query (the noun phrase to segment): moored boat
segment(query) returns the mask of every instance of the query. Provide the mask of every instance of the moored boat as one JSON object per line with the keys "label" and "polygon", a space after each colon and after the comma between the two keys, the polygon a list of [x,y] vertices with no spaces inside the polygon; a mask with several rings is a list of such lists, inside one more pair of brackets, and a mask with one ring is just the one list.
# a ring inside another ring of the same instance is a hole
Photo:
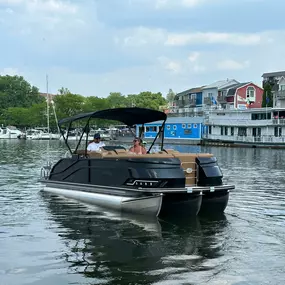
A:
{"label": "moored boat", "polygon": [[[224,185],[222,180],[223,176],[214,156],[207,153],[201,154],[181,153],[177,151],[164,149],[163,141],[164,137],[164,127],[167,115],[163,112],[142,108],[117,108],[76,115],[76,116],[60,120],[58,124],[70,153],[70,157],[62,158],[50,168],[43,168],[41,182],[45,185],[43,190],[97,205],[103,206],[125,212],[152,215],[165,215],[179,213],[186,215],[196,215],[206,204],[210,204],[214,209],[217,204],[217,211],[224,211],[228,203],[229,191],[236,188],[232,185]],[[106,119],[114,121],[119,121],[131,127],[138,124],[143,124],[154,121],[163,120],[163,125],[148,150],[146,154],[133,154],[121,146],[104,146],[100,152],[87,152],[90,119]],[[71,150],[68,141],[68,137],[64,136],[63,126],[67,124],[70,129],[73,122],[86,119],[87,121],[75,150]],[[160,150],[155,153],[150,153],[159,135],[161,141]],[[83,149],[79,149],[84,133],[86,138]]]}

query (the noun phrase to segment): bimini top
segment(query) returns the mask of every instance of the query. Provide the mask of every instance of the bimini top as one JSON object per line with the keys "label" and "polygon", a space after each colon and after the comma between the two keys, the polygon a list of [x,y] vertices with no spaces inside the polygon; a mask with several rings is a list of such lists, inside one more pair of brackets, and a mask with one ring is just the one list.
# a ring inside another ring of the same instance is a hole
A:
{"label": "bimini top", "polygon": [[86,118],[94,118],[110,120],[119,121],[129,126],[132,126],[138,124],[142,124],[162,120],[166,120],[167,116],[164,112],[159,111],[145,108],[133,107],[131,108],[119,108],[109,109],[92,112],[87,113],[83,113],[67,118],[62,119],[57,123],[60,125],[70,122]]}

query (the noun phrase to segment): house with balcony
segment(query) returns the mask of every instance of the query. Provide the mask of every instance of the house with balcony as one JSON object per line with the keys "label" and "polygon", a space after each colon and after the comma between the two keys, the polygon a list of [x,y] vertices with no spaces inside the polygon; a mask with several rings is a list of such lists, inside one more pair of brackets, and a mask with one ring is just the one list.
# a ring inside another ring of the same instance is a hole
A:
{"label": "house with balcony", "polygon": [[197,113],[197,108],[201,108],[202,106],[202,87],[197,87],[186,90],[176,94],[174,105],[176,105],[171,109],[173,110],[171,113],[183,114],[185,117],[185,115],[190,116],[195,114],[193,113]]}
{"label": "house with balcony", "polygon": [[220,104],[223,109],[236,109],[257,108],[262,108],[262,103],[263,89],[255,84],[251,82],[243,82],[245,83],[240,83],[221,88],[218,92],[217,102]]}
{"label": "house with balcony", "polygon": [[279,71],[277,72],[265,73],[262,75],[263,79],[263,89],[266,84],[270,84],[273,95],[273,107],[281,108],[285,108],[285,71]]}
{"label": "house with balcony", "polygon": [[[225,98],[225,94],[219,92],[225,89],[235,85],[239,83],[237,80],[233,79],[225,79],[227,80],[223,80],[217,81],[202,88],[202,98],[203,104],[205,107],[209,107],[214,105],[218,106],[216,105],[226,104],[223,99]],[[219,94],[223,94],[219,98],[219,102],[218,99]]]}

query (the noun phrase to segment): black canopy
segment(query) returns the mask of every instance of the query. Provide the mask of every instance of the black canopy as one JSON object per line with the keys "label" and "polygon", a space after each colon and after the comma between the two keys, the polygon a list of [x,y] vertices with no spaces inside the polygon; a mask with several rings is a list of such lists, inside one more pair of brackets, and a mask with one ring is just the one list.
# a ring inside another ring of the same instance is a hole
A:
{"label": "black canopy", "polygon": [[61,119],[58,124],[61,125],[65,123],[74,121],[86,118],[94,118],[110,120],[119,121],[129,126],[163,120],[166,120],[167,116],[164,112],[154,110],[145,108],[134,107],[130,108],[119,108],[109,109],[98,111],[86,113],[79,114],[72,117]]}

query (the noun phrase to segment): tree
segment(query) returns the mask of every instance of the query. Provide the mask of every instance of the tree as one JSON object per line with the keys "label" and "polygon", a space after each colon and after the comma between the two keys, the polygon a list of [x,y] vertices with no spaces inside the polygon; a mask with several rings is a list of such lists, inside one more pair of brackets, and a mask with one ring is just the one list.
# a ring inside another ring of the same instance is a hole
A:
{"label": "tree", "polygon": [[262,100],[262,105],[263,109],[265,107],[273,107],[273,99],[272,88],[270,84],[269,83],[264,86],[264,90]]}
{"label": "tree", "polygon": [[111,92],[109,96],[107,97],[109,108],[127,107],[127,101],[125,96],[124,96],[119,92]]}
{"label": "tree", "polygon": [[60,95],[62,95],[71,94],[70,90],[68,88],[62,87],[61,87],[58,91]]}
{"label": "tree", "polygon": [[76,114],[80,113],[84,111],[85,98],[81,95],[68,93],[68,94],[57,96],[55,96],[53,100],[55,104],[56,113],[57,113],[59,119],[72,116]]}
{"label": "tree", "polygon": [[170,103],[172,103],[175,99],[176,94],[174,93],[172,89],[169,89],[168,93],[166,97],[167,101]]}
{"label": "tree", "polygon": [[99,110],[108,109],[109,107],[109,100],[105,98],[100,98],[95,96],[85,97],[84,110],[84,112],[90,112]]}
{"label": "tree", "polygon": [[40,103],[44,101],[44,98],[39,95],[39,90],[35,86],[31,86],[22,76],[11,76],[8,75],[4,76],[0,76],[0,109],[7,109],[11,107],[28,107],[34,104]]}
{"label": "tree", "polygon": [[136,94],[132,94],[127,96],[128,106],[132,106],[148,108],[152,109],[159,110],[159,107],[166,104],[166,100],[162,95],[162,93],[158,92],[159,93],[154,93],[147,91]]}

